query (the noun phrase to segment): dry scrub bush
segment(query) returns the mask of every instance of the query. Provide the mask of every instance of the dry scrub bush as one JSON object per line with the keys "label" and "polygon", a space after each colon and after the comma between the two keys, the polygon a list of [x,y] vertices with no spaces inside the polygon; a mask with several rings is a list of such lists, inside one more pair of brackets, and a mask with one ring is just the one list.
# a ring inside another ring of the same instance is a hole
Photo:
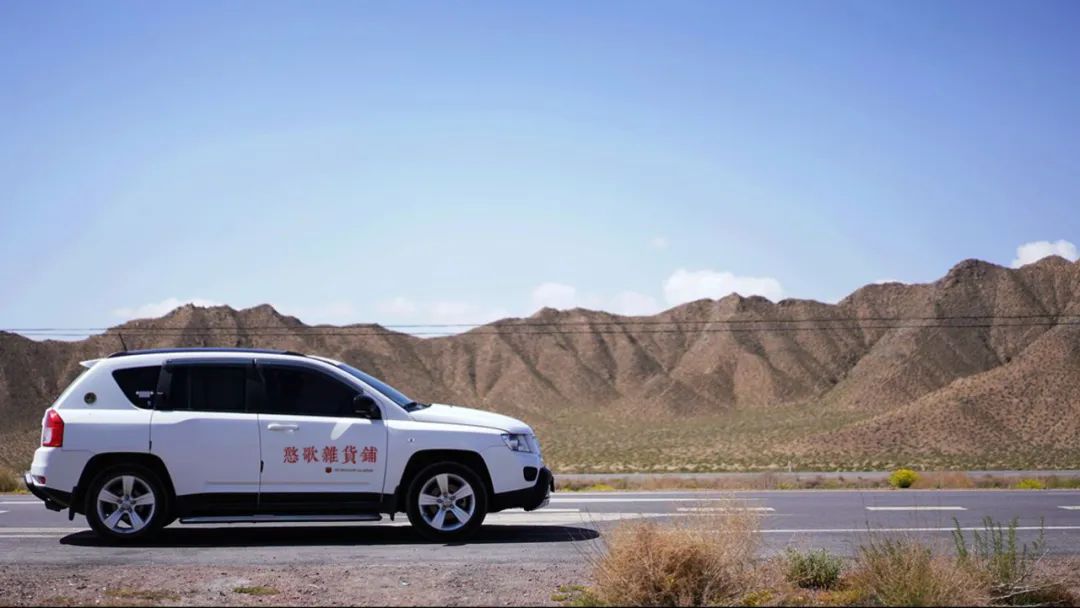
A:
{"label": "dry scrub bush", "polygon": [[961,566],[956,560],[937,553],[927,545],[914,540],[886,538],[872,541],[868,544],[860,547],[857,563],[849,581],[853,588],[858,590],[861,603],[885,606],[976,606],[987,605],[991,599],[982,582],[972,571]]}
{"label": "dry scrub bush", "polygon": [[607,552],[594,562],[595,597],[604,604],[643,606],[681,606],[730,604],[746,592],[754,569],[754,561],[760,540],[757,516],[746,512],[732,512],[716,515],[688,517],[672,523],[636,522],[620,525],[606,536]]}
{"label": "dry scrub bush", "polygon": [[976,487],[976,484],[967,473],[960,471],[935,471],[921,474],[917,480],[912,484],[912,488],[919,489],[968,489]]}
{"label": "dry scrub bush", "polygon": [[15,492],[22,488],[19,476],[11,470],[1,467],[0,468],[0,492]]}

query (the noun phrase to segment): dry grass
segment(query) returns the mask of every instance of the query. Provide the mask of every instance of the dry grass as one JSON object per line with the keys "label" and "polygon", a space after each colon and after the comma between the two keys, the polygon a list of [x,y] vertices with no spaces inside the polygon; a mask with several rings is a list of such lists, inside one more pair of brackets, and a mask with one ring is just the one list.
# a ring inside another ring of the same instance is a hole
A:
{"label": "dry grass", "polygon": [[233,591],[239,594],[255,596],[270,596],[279,594],[279,592],[276,588],[264,585],[254,585],[252,586],[242,586],[234,588]]}
{"label": "dry grass", "polygon": [[[885,489],[891,487],[886,478],[868,477],[855,473],[829,476],[819,473],[785,473],[765,472],[756,474],[722,475],[656,476],[648,474],[606,475],[592,476],[583,479],[561,474],[556,475],[557,490],[597,492],[610,491],[690,490],[718,490],[723,491],[756,490],[841,489]],[[911,487],[915,489],[958,489],[991,488],[1007,489],[1021,487],[1032,489],[1080,489],[1080,477],[1051,474],[1025,480],[1013,475],[1002,474],[973,476],[963,471],[928,471],[918,473],[918,478]]]}
{"label": "dry grass", "polygon": [[0,466],[0,492],[16,492],[25,491],[20,477],[13,471]]}
{"label": "dry grass", "polygon": [[549,466],[559,473],[704,473],[740,471],[781,472],[786,470],[807,471],[863,470],[884,471],[907,467],[917,471],[948,470],[1069,469],[1080,459],[1080,443],[1052,450],[1008,443],[1008,449],[987,446],[965,452],[925,449],[898,451],[883,448],[869,451],[835,449],[821,454],[795,450],[793,445],[871,419],[872,412],[827,410],[812,404],[805,406],[778,406],[768,408],[767,415],[760,409],[733,410],[715,414],[696,414],[663,418],[629,415],[622,411],[594,410],[553,411],[527,418],[539,434]]}
{"label": "dry grass", "polygon": [[147,590],[124,587],[119,587],[113,588],[111,587],[106,590],[106,597],[124,600],[146,601],[154,603],[179,600],[180,596],[176,593],[170,591],[158,590]]}
{"label": "dry grass", "polygon": [[[592,560],[594,587],[567,586],[551,599],[574,606],[624,605],[635,606],[739,605],[896,606],[1075,606],[1080,577],[1076,561],[1045,561],[1040,540],[1029,545],[1015,543],[1014,528],[987,522],[987,529],[998,532],[975,537],[955,554],[944,543],[932,545],[912,537],[872,535],[869,543],[860,547],[855,559],[842,560],[824,551],[792,552],[763,561],[758,555],[760,535],[757,516],[735,511],[724,514],[671,520],[622,523],[605,536],[606,552]],[[961,534],[956,542],[967,543]]]}
{"label": "dry grass", "polygon": [[969,569],[962,567],[953,559],[942,555],[923,543],[907,539],[886,538],[873,541],[860,548],[857,564],[850,577],[849,584],[859,591],[859,603],[887,606],[983,606],[989,604],[991,597],[983,582]]}
{"label": "dry grass", "polygon": [[922,473],[911,487],[915,489],[970,489],[976,487],[975,481],[966,473],[961,471],[933,471]]}
{"label": "dry grass", "polygon": [[683,606],[727,604],[739,599],[744,593],[753,574],[753,563],[760,541],[757,518],[745,511],[702,517],[683,518],[674,523],[636,522],[619,526],[606,536],[607,552],[595,560],[595,598],[604,604],[646,606]]}
{"label": "dry grass", "polygon": [[556,474],[556,490],[591,492],[616,491],[711,490],[727,491],[746,490],[834,489],[871,489],[888,487],[886,480],[870,479],[856,474],[834,477],[811,473],[791,475],[766,472],[762,473],[729,477],[696,476],[666,477],[645,475],[600,477],[593,477],[586,479],[576,479]]}

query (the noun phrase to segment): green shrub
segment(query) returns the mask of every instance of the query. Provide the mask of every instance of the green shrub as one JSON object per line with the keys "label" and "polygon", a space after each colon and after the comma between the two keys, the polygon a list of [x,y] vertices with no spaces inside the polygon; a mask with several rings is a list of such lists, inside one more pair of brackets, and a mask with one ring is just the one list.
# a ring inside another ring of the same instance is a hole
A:
{"label": "green shrub", "polygon": [[240,594],[258,596],[264,596],[275,595],[280,592],[275,588],[263,585],[255,585],[253,586],[243,586],[234,588],[233,592]]}
{"label": "green shrub", "polygon": [[919,476],[915,471],[908,469],[899,469],[892,472],[889,477],[889,484],[895,488],[909,488],[918,480]]}
{"label": "green shrub", "polygon": [[784,574],[786,579],[791,583],[801,588],[814,589],[832,589],[836,587],[840,579],[843,563],[840,558],[823,549],[804,552],[789,548],[785,553]]}
{"label": "green shrub", "polygon": [[1047,488],[1046,483],[1041,480],[1032,478],[1026,478],[1019,481],[1016,485],[1016,489],[1033,490],[1042,490]]}
{"label": "green shrub", "polygon": [[551,595],[551,600],[565,606],[586,608],[604,606],[591,590],[581,585],[560,585],[557,592]]}
{"label": "green shrub", "polygon": [[1017,539],[1018,519],[1013,519],[1006,528],[987,516],[983,522],[983,531],[973,530],[970,544],[955,517],[953,536],[958,562],[981,575],[988,581],[994,602],[998,604],[1018,606],[1041,605],[1070,605],[1073,600],[1068,590],[1059,581],[1047,580],[1038,574],[1037,567],[1045,552],[1044,530],[1041,525],[1038,537],[1030,543],[1019,543]]}

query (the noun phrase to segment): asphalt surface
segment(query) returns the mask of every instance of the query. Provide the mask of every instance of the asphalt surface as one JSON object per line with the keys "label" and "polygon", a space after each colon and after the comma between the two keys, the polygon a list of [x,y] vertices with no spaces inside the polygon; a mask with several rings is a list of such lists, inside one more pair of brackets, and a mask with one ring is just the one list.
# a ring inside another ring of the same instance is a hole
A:
{"label": "asphalt surface", "polygon": [[411,563],[465,562],[490,563],[545,563],[578,562],[602,550],[603,533],[618,519],[687,517],[696,514],[748,509],[760,514],[766,551],[773,552],[788,547],[824,547],[847,556],[875,536],[897,534],[926,538],[949,547],[954,517],[964,529],[981,529],[984,516],[1006,523],[1017,517],[1021,541],[1032,541],[1043,531],[1050,554],[1080,555],[1080,491],[1006,491],[1002,490],[916,491],[791,490],[763,492],[617,492],[554,494],[549,507],[530,513],[512,511],[489,515],[479,536],[465,545],[439,545],[424,542],[411,531],[404,516],[377,523],[337,524],[244,524],[224,526],[169,526],[156,541],[137,546],[108,546],[90,533],[82,516],[69,521],[66,514],[47,511],[33,496],[0,494],[0,563],[67,565],[117,565],[138,563],[216,565],[258,565],[338,563],[361,559],[364,564],[407,565]]}
{"label": "asphalt surface", "polygon": [[[662,473],[653,472],[645,473],[559,473],[558,480],[565,482],[597,482],[616,479],[632,481],[639,479],[674,479],[711,481],[734,480],[752,480],[768,476],[779,482],[812,479],[883,481],[888,479],[893,471],[796,471],[770,470],[755,472],[727,472],[693,473],[678,472]],[[1013,479],[1036,478],[1049,476],[1070,477],[1080,476],[1080,470],[1047,470],[970,470],[961,472],[973,479],[984,477]],[[925,474],[932,475],[939,472],[930,471]]]}

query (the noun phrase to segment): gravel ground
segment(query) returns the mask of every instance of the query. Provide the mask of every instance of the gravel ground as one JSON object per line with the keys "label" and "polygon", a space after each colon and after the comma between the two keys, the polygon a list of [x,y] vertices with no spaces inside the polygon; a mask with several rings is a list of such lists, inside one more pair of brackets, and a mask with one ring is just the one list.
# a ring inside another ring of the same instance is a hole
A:
{"label": "gravel ground", "polygon": [[561,586],[587,583],[586,565],[564,564],[477,564],[439,565],[404,568],[378,565],[275,567],[256,566],[236,567],[176,566],[141,565],[130,568],[111,566],[52,567],[46,566],[0,565],[0,604],[5,605],[260,605],[481,605],[490,606],[557,605],[552,599]]}

